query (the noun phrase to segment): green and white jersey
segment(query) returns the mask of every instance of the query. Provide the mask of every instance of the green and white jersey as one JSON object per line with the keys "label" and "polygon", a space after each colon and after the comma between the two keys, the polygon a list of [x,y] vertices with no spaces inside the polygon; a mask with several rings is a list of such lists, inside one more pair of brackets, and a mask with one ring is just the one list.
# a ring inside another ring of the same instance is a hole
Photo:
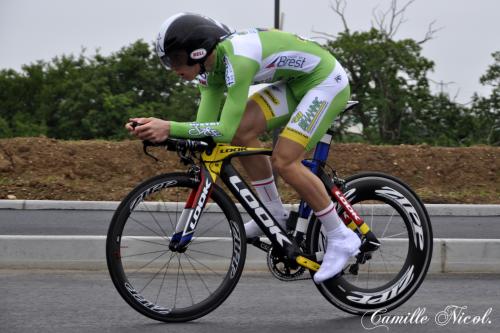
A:
{"label": "green and white jersey", "polygon": [[[216,50],[216,64],[213,71],[199,76],[201,99],[196,122],[171,122],[171,135],[175,137],[192,138],[212,136],[216,142],[230,142],[238,127],[246,106],[250,85],[258,83],[265,83],[284,82],[295,100],[300,101],[306,93],[323,82],[333,71],[336,64],[335,58],[318,44],[290,33],[274,30],[266,30],[253,29],[233,34],[217,45]],[[220,112],[220,105],[226,90],[227,94],[225,104]]]}

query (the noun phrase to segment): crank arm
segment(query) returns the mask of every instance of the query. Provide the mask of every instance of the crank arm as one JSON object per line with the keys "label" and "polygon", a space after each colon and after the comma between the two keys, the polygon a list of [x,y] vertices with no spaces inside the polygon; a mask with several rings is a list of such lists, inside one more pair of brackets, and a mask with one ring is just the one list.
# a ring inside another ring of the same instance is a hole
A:
{"label": "crank arm", "polygon": [[321,265],[312,260],[307,258],[307,257],[300,255],[295,258],[296,262],[301,266],[314,271],[318,271]]}

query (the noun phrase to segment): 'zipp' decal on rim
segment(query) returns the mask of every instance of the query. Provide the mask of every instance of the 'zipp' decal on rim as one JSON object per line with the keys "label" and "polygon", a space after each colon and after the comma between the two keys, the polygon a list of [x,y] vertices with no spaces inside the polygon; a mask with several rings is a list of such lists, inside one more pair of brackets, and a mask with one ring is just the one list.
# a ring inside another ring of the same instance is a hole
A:
{"label": "'zipp' decal on rim", "polygon": [[124,286],[133,298],[137,300],[140,303],[147,308],[153,311],[163,315],[171,313],[171,309],[168,309],[155,304],[147,300],[141,295],[127,282],[126,282]]}
{"label": "'zipp' decal on rim", "polygon": [[365,304],[377,304],[384,303],[398,296],[401,292],[405,290],[413,279],[414,277],[413,271],[415,270],[413,265],[408,268],[408,269],[398,281],[388,289],[375,293],[366,293],[358,291],[354,291],[346,297],[349,300],[356,303]]}
{"label": "'zipp' decal on rim", "polygon": [[163,182],[156,185],[150,188],[143,192],[131,202],[130,207],[130,211],[133,211],[136,206],[140,203],[147,197],[153,193],[157,192],[163,189],[174,185],[177,184],[177,180],[172,180],[164,182]]}
{"label": "'zipp' decal on rim", "polygon": [[417,212],[413,206],[410,202],[404,195],[397,191],[387,186],[375,191],[377,194],[391,198],[396,199],[399,203],[405,210],[410,217],[413,223],[411,224],[412,226],[414,241],[418,248],[422,251],[424,250],[424,238],[422,226],[420,219]]}
{"label": "'zipp' decal on rim", "polygon": [[232,232],[234,237],[233,248],[233,254],[231,262],[231,266],[230,277],[232,279],[235,277],[241,256],[241,241],[240,234],[234,221],[230,220],[230,224]]}

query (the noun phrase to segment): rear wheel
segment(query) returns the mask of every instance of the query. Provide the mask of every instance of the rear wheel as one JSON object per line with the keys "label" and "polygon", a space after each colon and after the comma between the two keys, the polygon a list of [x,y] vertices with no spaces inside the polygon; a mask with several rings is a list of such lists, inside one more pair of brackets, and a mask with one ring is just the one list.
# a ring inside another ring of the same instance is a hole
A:
{"label": "rear wheel", "polygon": [[[349,267],[357,261],[353,258],[340,277],[328,280],[317,286],[321,293],[335,306],[349,313],[362,314],[380,309],[391,310],[403,304],[418,288],[424,279],[432,257],[433,236],[430,221],[424,206],[415,194],[401,181],[383,174],[373,173],[357,175],[347,179],[344,194],[354,209],[364,220],[381,243],[380,248],[373,253],[371,259],[360,265],[357,276],[349,272]],[[325,233],[320,223],[313,216],[308,234],[308,248],[311,253],[324,253],[326,241]],[[340,205],[338,211],[340,217],[344,213]]]}
{"label": "rear wheel", "polygon": [[193,239],[185,251],[181,253],[169,250],[169,244],[182,210],[192,190],[198,187],[199,182],[185,174],[176,173],[158,176],[146,181],[135,188],[121,203],[114,215],[108,231],[106,250],[108,267],[113,283],[124,300],[136,310],[151,318],[162,321],[189,321],[207,314],[219,306],[229,295],[237,284],[243,269],[246,252],[246,242],[244,229],[240,215],[234,204],[220,188],[214,183],[209,200],[197,225]]}

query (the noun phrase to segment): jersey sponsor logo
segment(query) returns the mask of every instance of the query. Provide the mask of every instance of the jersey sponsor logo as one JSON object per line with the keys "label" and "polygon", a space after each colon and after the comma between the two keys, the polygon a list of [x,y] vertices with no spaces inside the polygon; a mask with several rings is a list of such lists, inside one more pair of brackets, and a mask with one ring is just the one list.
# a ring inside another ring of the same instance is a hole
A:
{"label": "jersey sponsor logo", "polygon": [[294,69],[303,68],[306,61],[306,58],[302,56],[294,55],[287,56],[283,55],[279,56],[268,65],[267,64],[266,68],[283,68]]}
{"label": "jersey sponsor logo", "polygon": [[225,65],[225,76],[226,86],[229,87],[233,86],[235,83],[235,77],[233,68],[231,63],[229,59],[225,56],[223,59],[223,61]]}
{"label": "jersey sponsor logo", "polygon": [[223,135],[217,130],[213,129],[210,125],[218,125],[218,123],[204,123],[203,125],[199,123],[192,123],[189,125],[193,128],[189,129],[188,134],[193,136],[200,137],[206,136],[215,137],[219,137]]}
{"label": "jersey sponsor logo", "polygon": [[292,120],[292,123],[296,123],[301,129],[308,133],[312,132],[319,120],[320,116],[326,108],[328,102],[320,100],[316,97],[309,106],[306,112],[301,111],[297,113]]}
{"label": "jersey sponsor logo", "polygon": [[194,50],[193,50],[190,55],[191,59],[197,59],[195,60],[201,59],[207,55],[207,53],[206,49],[202,48]]}
{"label": "jersey sponsor logo", "polygon": [[279,99],[273,94],[271,92],[269,89],[265,89],[264,92],[264,93],[275,105],[279,105],[280,103]]}

